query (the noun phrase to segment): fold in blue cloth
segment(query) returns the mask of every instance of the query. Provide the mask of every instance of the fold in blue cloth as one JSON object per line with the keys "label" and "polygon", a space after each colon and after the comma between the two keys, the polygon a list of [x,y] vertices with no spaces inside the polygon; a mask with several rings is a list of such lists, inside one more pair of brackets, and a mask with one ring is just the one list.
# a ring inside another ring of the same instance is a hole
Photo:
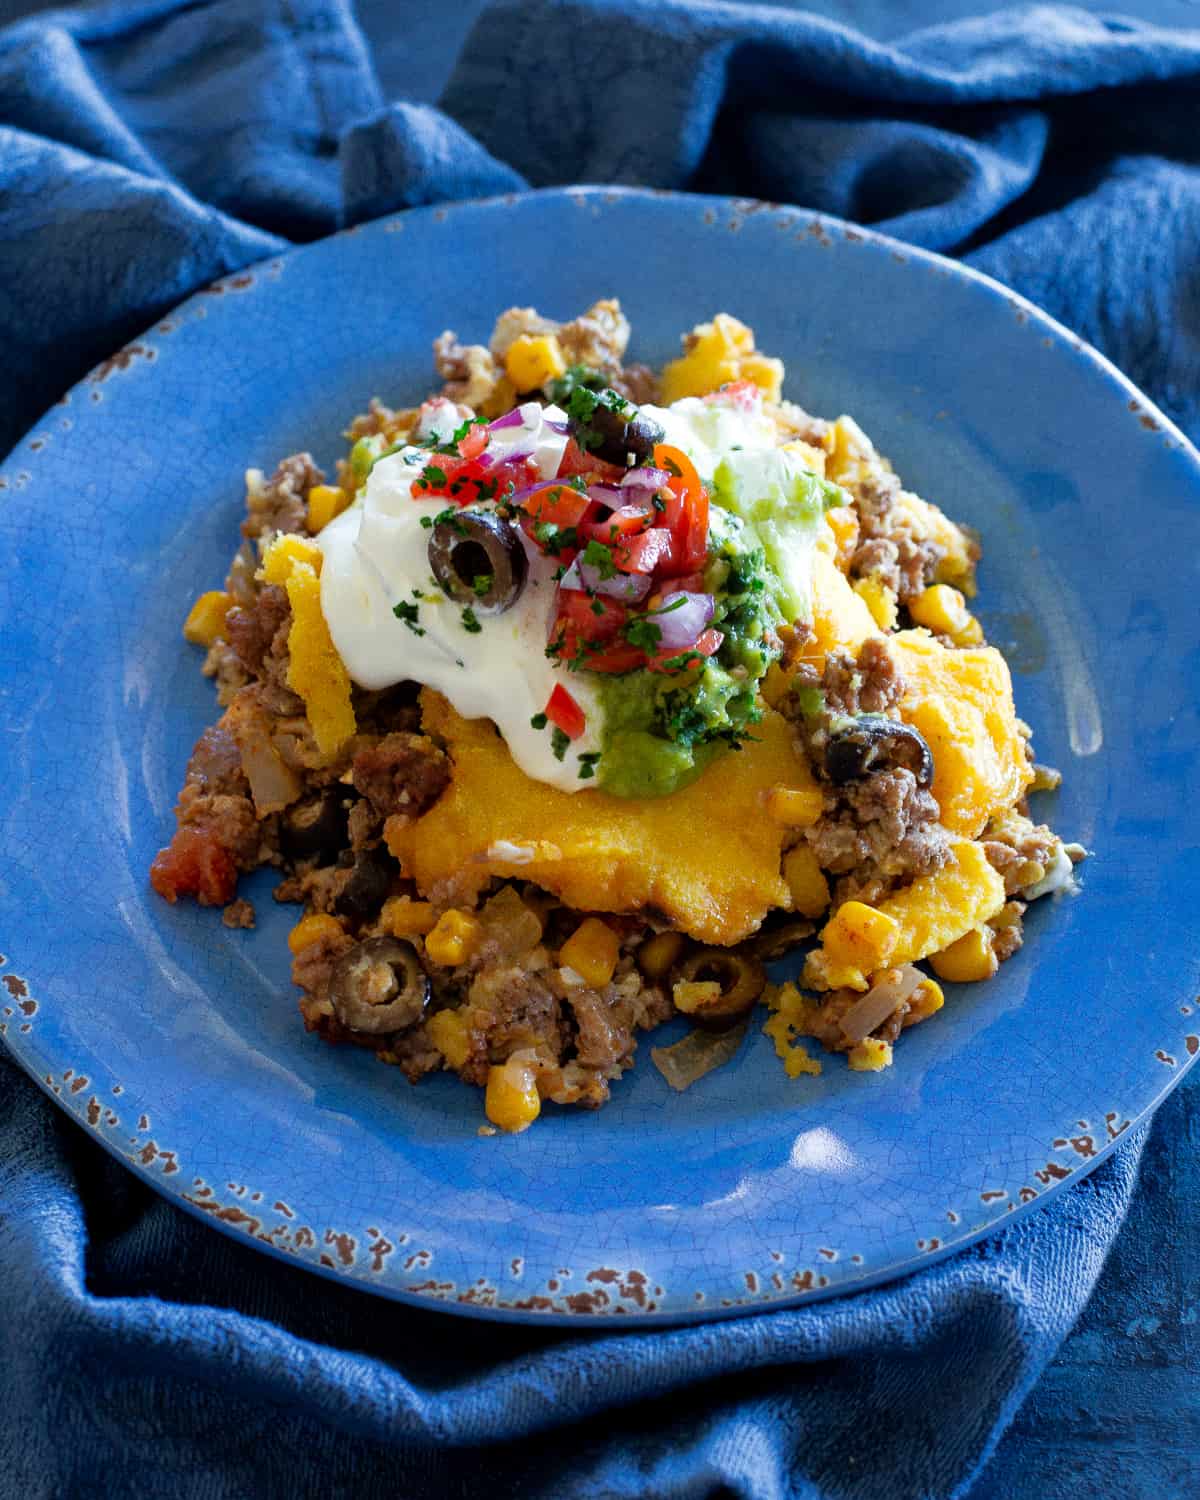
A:
{"label": "fold in blue cloth", "polygon": [[[1194,247],[1200,240],[1200,37],[1048,6],[933,28],[884,46],[827,20],[766,7],[639,0],[506,0],[487,9],[471,35],[439,107],[385,99],[354,16],[343,0],[152,0],[25,21],[0,34],[0,452],[71,382],[199,285],[296,242],[405,206],[582,179],[760,195],[824,209],[966,258],[1030,296],[1103,349],[1195,436],[1200,425],[1200,321]],[[1133,1138],[1092,1176],[995,1239],[889,1289],[734,1323],[588,1339],[546,1330],[475,1325],[388,1305],[263,1259],[193,1223],[111,1163],[0,1057],[0,1494],[213,1496],[393,1495],[938,1497],[964,1494],[1008,1421],[1082,1308],[1127,1209],[1143,1141]]]}

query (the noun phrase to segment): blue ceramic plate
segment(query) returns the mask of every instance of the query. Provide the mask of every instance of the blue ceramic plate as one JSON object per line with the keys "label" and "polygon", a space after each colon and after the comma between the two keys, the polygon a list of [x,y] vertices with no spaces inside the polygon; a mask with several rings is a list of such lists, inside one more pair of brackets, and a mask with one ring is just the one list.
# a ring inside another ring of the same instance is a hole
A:
{"label": "blue ceramic plate", "polygon": [[[845,1291],[927,1264],[1084,1173],[1181,1078],[1200,1046],[1197,846],[1200,842],[1196,614],[1200,461],[1174,428],[1099,356],[1017,297],[961,267],[811,214],[721,200],[589,190],[411,212],[262,265],[199,294],[75,388],[17,449],[0,477],[0,539],[6,566],[0,1029],[15,1056],[67,1111],[159,1190],[233,1235],[385,1295],[483,1314],[554,1321],[586,1314],[691,1319]],[[832,1059],[820,1079],[789,1080],[757,1032],[732,1065],[678,1097],[643,1055],[599,1114],[551,1110],[524,1136],[479,1138],[480,1098],[446,1075],[411,1089],[396,1071],[304,1035],[284,945],[295,911],[272,904],[270,875],[248,882],[261,918],[257,932],[229,932],[215,912],[159,903],[146,885],[192,742],[214,713],[212,695],[178,629],[187,602],[221,580],[240,516],[242,470],[306,446],[330,464],[346,419],[376,393],[403,404],[430,387],[430,340],[446,326],[484,337],[501,307],[530,303],[562,318],[614,292],[634,322],[636,358],[669,358],[681,331],[719,308],[738,313],[787,364],[789,394],[819,413],[852,412],[913,487],[983,533],[982,617],[990,638],[1010,651],[1020,712],[1034,724],[1040,757],[1064,769],[1064,789],[1037,811],[1092,850],[1080,896],[1033,909],[1025,947],[992,983],[951,991],[942,1015],[903,1037],[893,1070],[857,1076]]]}

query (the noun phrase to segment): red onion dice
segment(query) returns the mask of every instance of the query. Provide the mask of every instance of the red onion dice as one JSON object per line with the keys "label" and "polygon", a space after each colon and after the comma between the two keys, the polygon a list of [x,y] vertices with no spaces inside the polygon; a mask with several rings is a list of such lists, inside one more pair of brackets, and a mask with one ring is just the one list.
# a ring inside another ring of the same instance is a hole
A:
{"label": "red onion dice", "polygon": [[599,569],[576,558],[571,564],[562,578],[560,585],[563,589],[584,591],[628,602],[639,602],[647,596],[652,586],[649,576],[618,573],[608,578],[601,578]]}
{"label": "red onion dice", "polygon": [[630,469],[621,480],[621,488],[645,490],[652,493],[668,485],[672,476],[667,470],[650,467]]}
{"label": "red onion dice", "polygon": [[523,425],[524,420],[522,408],[518,407],[503,416],[488,423],[489,430],[493,432]]}
{"label": "red onion dice", "polygon": [[652,617],[660,632],[660,649],[682,651],[692,646],[711,622],[715,611],[715,600],[712,595],[682,591],[675,591],[665,595],[658,609]]}

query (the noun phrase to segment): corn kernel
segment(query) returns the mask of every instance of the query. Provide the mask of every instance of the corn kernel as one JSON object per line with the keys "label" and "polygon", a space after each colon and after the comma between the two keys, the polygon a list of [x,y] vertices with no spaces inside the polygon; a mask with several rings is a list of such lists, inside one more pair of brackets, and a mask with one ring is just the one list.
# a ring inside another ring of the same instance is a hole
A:
{"label": "corn kernel", "polygon": [[462,1010],[446,1009],[437,1012],[428,1019],[426,1029],[432,1044],[440,1051],[451,1068],[457,1070],[465,1064],[469,1055],[468,1029]]}
{"label": "corn kernel", "polygon": [[963,647],[969,647],[981,644],[984,638],[982,626],[977,618],[968,612],[965,623],[953,636],[953,640],[956,646]]}
{"label": "corn kernel", "polygon": [[291,930],[287,939],[289,949],[293,954],[297,954],[318,940],[327,937],[343,936],[344,932],[342,925],[336,918],[327,914],[315,913],[304,916]]}
{"label": "corn kernel", "polygon": [[339,514],[346,509],[350,501],[350,496],[339,486],[321,484],[313,486],[307,493],[307,524],[309,532],[316,533],[320,531]]}
{"label": "corn kernel", "polygon": [[543,387],[547,382],[563,374],[566,368],[566,362],[557,338],[552,334],[535,335],[523,334],[515,339],[504,357],[505,371],[518,393],[524,393]]}
{"label": "corn kernel", "polygon": [[209,647],[223,633],[226,615],[232,603],[229,595],[222,591],[213,590],[203,593],[197,598],[184,622],[183,635],[190,643]]}
{"label": "corn kernel", "polygon": [[892,1065],[893,1059],[893,1049],[889,1042],[877,1038],[867,1037],[849,1050],[847,1057],[850,1069],[856,1071],[880,1071]]}
{"label": "corn kernel", "polygon": [[489,1070],[485,1096],[485,1113],[492,1124],[509,1133],[518,1133],[526,1129],[540,1114],[540,1101],[533,1068],[510,1059],[505,1065],[493,1065]]}
{"label": "corn kernel", "polygon": [[821,934],[826,953],[835,963],[854,967],[867,974],[886,966],[899,938],[900,925],[894,918],[883,912],[858,901],[847,901],[840,906]]}
{"label": "corn kernel", "polygon": [[818,821],[824,809],[824,794],[816,785],[805,788],[774,786],[768,790],[764,799],[764,808],[769,819],[780,826],[796,828],[810,827]]}
{"label": "corn kernel", "polygon": [[380,914],[385,929],[394,937],[408,937],[414,935],[426,935],[431,932],[436,922],[436,916],[433,906],[426,902],[416,902],[407,897],[397,897],[385,902]]}
{"label": "corn kernel", "polygon": [[897,622],[897,601],[895,592],[886,585],[876,576],[869,575],[855,581],[853,586],[855,591],[865,602],[879,628],[886,631],[892,630]]}
{"label": "corn kernel", "polygon": [[851,558],[858,544],[860,527],[857,515],[851,506],[838,506],[825,512],[825,518],[833,543],[833,557],[838,567],[843,573],[848,569]]}
{"label": "corn kernel", "polygon": [[910,1026],[926,1019],[944,1006],[944,994],[940,986],[935,980],[925,979],[912,994],[909,1001],[909,1009],[902,1022],[903,1027]]}
{"label": "corn kernel", "polygon": [[928,587],[909,604],[909,612],[914,622],[935,632],[954,636],[956,632],[965,627],[971,617],[967,611],[963,594],[957,589],[947,584],[935,584]]}
{"label": "corn kernel", "polygon": [[469,960],[478,947],[483,935],[482,925],[472,914],[456,909],[450,909],[442,914],[428,934],[425,944],[427,954],[436,963],[445,967],[455,967]]}
{"label": "corn kernel", "polygon": [[323,560],[323,555],[318,545],[312,541],[293,533],[279,533],[273,539],[264,553],[258,575],[263,581],[274,584],[285,584],[291,576],[295,565],[299,563],[308,564],[319,576]]}
{"label": "corn kernel", "polygon": [[653,980],[662,979],[679,958],[684,946],[682,933],[667,931],[655,935],[644,942],[638,950],[637,959],[638,965],[644,975]]}
{"label": "corn kernel", "polygon": [[814,852],[807,844],[800,844],[785,853],[782,864],[782,874],[791,894],[793,907],[801,915],[812,918],[822,915],[829,906],[830,894],[828,883]]}
{"label": "corn kernel", "polygon": [[611,980],[618,959],[620,941],[614,930],[597,918],[591,917],[585,919],[561,948],[559,956],[560,964],[572,968],[591,988],[600,988]]}
{"label": "corn kernel", "polygon": [[991,942],[991,930],[984,924],[972,929],[940,953],[932,955],[929,961],[939,978],[957,983],[976,982],[990,978],[996,974],[999,964]]}
{"label": "corn kernel", "polygon": [[695,981],[681,980],[673,986],[672,996],[676,1009],[685,1014],[692,1014],[702,1011],[716,1002],[721,994],[721,984],[715,981]]}

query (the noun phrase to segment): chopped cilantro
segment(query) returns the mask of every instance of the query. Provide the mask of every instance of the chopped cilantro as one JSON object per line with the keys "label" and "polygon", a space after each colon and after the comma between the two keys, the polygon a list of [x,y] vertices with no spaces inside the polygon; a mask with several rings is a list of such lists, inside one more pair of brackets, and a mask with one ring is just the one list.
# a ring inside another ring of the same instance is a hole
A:
{"label": "chopped cilantro", "polygon": [[661,637],[661,629],[646,615],[638,615],[629,620],[623,628],[623,635],[630,644],[651,653],[657,650]]}
{"label": "chopped cilantro", "polygon": [[461,619],[464,629],[469,633],[476,634],[482,632],[482,626],[471,606],[462,608]]}
{"label": "chopped cilantro", "polygon": [[455,430],[449,440],[443,442],[436,432],[421,440],[418,446],[439,455],[450,456],[459,456],[458,445],[467,435],[474,425],[487,425],[487,418],[473,416],[464,420]]}
{"label": "chopped cilantro", "polygon": [[403,622],[415,635],[422,636],[427,632],[417,624],[419,608],[418,604],[402,601],[393,606],[393,613],[395,617]]}
{"label": "chopped cilantro", "polygon": [[582,562],[596,569],[601,580],[611,579],[617,572],[611,547],[595,539],[589,539],[582,555]]}
{"label": "chopped cilantro", "polygon": [[438,466],[430,464],[423,469],[417,483],[426,488],[446,486],[447,481],[445,470]]}
{"label": "chopped cilantro", "polygon": [[595,775],[595,769],[600,757],[600,752],[589,752],[581,754],[578,758],[580,768],[578,774],[579,779],[592,779]]}
{"label": "chopped cilantro", "polygon": [[461,518],[461,514],[458,508],[453,505],[444,509],[432,518],[432,525],[436,526],[447,525],[459,535],[465,537],[469,535],[469,530]]}
{"label": "chopped cilantro", "polygon": [[432,529],[434,522],[433,516],[423,515],[420,518],[419,523],[423,529]]}
{"label": "chopped cilantro", "polygon": [[593,599],[590,606],[592,613],[598,616],[603,616],[605,613],[605,609],[598,599]]}
{"label": "chopped cilantro", "polygon": [[548,382],[544,389],[549,400],[563,407],[578,387],[594,390],[602,389],[605,380],[599,371],[583,364],[573,364],[564,373]]}
{"label": "chopped cilantro", "polygon": [[545,728],[548,722],[547,714],[543,713],[533,715],[530,721],[531,727],[536,730],[541,730]]}
{"label": "chopped cilantro", "polygon": [[577,532],[574,526],[561,528],[551,522],[538,522],[533,526],[535,539],[546,552],[553,556],[559,556],[564,549],[577,545]]}
{"label": "chopped cilantro", "polygon": [[555,727],[552,734],[551,747],[556,760],[560,762],[564,759],[565,753],[570,743],[570,739],[562,729]]}
{"label": "chopped cilantro", "polygon": [[591,425],[591,420],[599,408],[618,414],[630,408],[630,403],[617,392],[607,387],[598,391],[577,385],[571,392],[565,408],[579,447],[586,451],[599,446],[604,440],[604,432]]}
{"label": "chopped cilantro", "polygon": [[472,587],[476,596],[483,599],[491,588],[494,581],[494,575],[488,573],[477,575],[473,578]]}

